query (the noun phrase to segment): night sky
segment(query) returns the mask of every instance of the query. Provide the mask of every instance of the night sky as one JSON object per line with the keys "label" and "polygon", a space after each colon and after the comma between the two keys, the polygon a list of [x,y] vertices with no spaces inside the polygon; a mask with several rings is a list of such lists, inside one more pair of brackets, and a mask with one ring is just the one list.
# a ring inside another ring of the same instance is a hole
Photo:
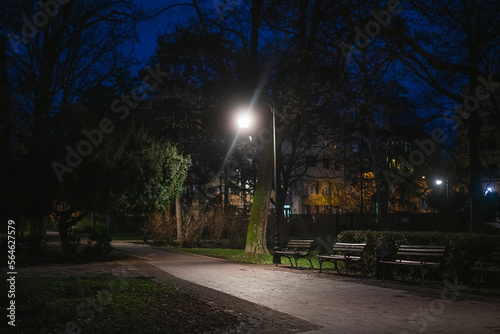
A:
{"label": "night sky", "polygon": [[[137,33],[138,43],[135,44],[133,52],[144,65],[153,54],[157,44],[157,37],[165,32],[171,32],[177,24],[184,22],[186,18],[194,14],[194,9],[190,6],[179,6],[171,8],[164,12],[152,18],[138,24],[137,29]],[[171,0],[167,1],[155,0],[134,0],[145,11],[157,12],[165,7],[177,4],[186,3],[186,1],[180,0]]]}

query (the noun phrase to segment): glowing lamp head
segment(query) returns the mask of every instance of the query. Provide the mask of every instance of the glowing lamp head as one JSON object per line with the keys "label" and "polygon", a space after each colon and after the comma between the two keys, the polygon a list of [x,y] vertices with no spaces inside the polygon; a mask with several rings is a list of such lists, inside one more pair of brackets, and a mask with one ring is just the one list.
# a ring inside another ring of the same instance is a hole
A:
{"label": "glowing lamp head", "polygon": [[250,116],[249,112],[242,112],[238,117],[237,121],[239,128],[244,129],[248,129],[250,126],[252,122],[251,116]]}

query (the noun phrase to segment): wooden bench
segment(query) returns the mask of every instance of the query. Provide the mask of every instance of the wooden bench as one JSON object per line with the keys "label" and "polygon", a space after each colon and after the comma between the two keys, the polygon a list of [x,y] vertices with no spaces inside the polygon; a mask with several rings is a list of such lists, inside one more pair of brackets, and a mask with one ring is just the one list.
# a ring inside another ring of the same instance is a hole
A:
{"label": "wooden bench", "polygon": [[446,246],[436,246],[414,245],[401,245],[398,249],[396,255],[390,259],[383,259],[379,261],[383,268],[383,279],[385,282],[387,267],[393,266],[403,266],[418,267],[421,269],[422,279],[422,287],[425,282],[425,275],[431,270],[437,270],[442,275],[441,268]]}
{"label": "wooden bench", "polygon": [[479,295],[480,281],[481,279],[488,274],[500,273],[500,246],[497,246],[491,255],[490,259],[486,262],[481,260],[475,261],[475,266],[470,269],[478,274],[476,276],[477,282],[477,292]]}
{"label": "wooden bench", "polygon": [[332,248],[329,252],[329,254],[323,254],[321,253],[317,256],[319,261],[320,269],[320,273],[322,270],[322,266],[323,262],[332,262],[336,270],[340,273],[337,263],[339,261],[343,261],[345,265],[347,275],[349,271],[349,265],[354,262],[359,262],[362,258],[366,247],[366,243],[335,243]]}
{"label": "wooden bench", "polygon": [[302,258],[307,259],[310,263],[312,269],[313,267],[310,252],[312,247],[314,243],[314,240],[290,240],[287,244],[286,248],[279,250],[277,250],[273,253],[281,257],[285,257],[289,259],[291,266],[293,267],[292,263],[291,258],[295,258],[295,267],[297,267],[297,261]]}

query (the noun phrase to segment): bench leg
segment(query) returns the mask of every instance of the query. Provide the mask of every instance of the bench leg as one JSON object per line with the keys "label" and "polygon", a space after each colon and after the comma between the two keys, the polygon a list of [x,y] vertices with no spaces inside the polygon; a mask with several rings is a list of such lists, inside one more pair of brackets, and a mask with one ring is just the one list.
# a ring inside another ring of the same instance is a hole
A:
{"label": "bench leg", "polygon": [[481,272],[479,271],[477,271],[476,280],[477,289],[476,287],[476,292],[479,296],[480,285],[480,281],[482,277]]}
{"label": "bench leg", "polygon": [[314,269],[312,262],[310,258],[306,258],[309,260],[311,267],[311,269]]}
{"label": "bench leg", "polygon": [[293,264],[291,260],[291,257],[288,256],[287,258],[289,259],[291,267],[293,267]]}
{"label": "bench leg", "polygon": [[425,275],[430,271],[425,268],[421,267],[422,282],[422,286],[424,286],[425,282]]}
{"label": "bench leg", "polygon": [[319,273],[323,272],[322,271],[322,264],[323,262],[320,258],[319,261],[319,266],[320,266],[319,270],[320,268]]}

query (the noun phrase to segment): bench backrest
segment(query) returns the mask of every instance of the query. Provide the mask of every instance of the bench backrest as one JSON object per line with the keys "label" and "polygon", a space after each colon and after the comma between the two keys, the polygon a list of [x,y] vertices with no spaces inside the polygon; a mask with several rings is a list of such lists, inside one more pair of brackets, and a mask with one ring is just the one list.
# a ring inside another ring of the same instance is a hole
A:
{"label": "bench backrest", "polygon": [[440,261],[444,255],[447,246],[436,246],[414,245],[401,245],[398,249],[396,256],[398,258],[403,258],[425,260],[429,260]]}
{"label": "bench backrest", "polygon": [[286,247],[289,249],[308,250],[310,250],[314,242],[314,240],[289,240]]}
{"label": "bench backrest", "polygon": [[332,249],[332,251],[336,252],[351,253],[363,253],[365,249],[366,245],[366,243],[335,243]]}

